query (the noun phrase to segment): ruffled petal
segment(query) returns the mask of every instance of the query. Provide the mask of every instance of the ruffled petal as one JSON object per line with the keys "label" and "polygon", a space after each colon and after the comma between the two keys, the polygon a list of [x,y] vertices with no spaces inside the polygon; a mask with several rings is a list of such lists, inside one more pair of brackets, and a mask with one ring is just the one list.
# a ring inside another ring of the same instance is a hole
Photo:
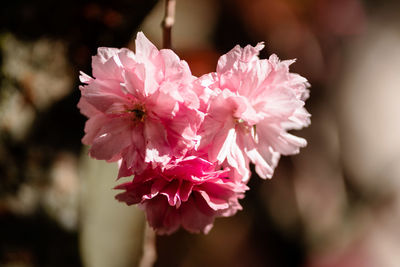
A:
{"label": "ruffled petal", "polygon": [[96,79],[113,80],[122,81],[122,77],[121,75],[122,69],[122,65],[118,57],[118,52],[119,54],[120,49],[115,48],[99,47],[97,55],[92,57],[92,63],[93,75]]}
{"label": "ruffled petal", "polygon": [[101,129],[97,134],[96,138],[93,139],[92,145],[89,151],[91,156],[97,159],[108,160],[115,159],[115,155],[119,160],[121,153],[121,151],[128,146],[132,144],[130,132],[132,130],[131,125],[127,119],[123,118],[119,118],[111,120],[105,125]]}

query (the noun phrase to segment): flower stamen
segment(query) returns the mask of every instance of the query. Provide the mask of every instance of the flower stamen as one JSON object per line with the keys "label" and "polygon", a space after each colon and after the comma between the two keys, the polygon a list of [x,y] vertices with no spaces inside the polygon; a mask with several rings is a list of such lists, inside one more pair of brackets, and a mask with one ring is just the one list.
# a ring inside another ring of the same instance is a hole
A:
{"label": "flower stamen", "polygon": [[144,122],[146,115],[146,111],[144,107],[145,106],[139,105],[141,104],[137,104],[131,109],[129,109],[126,111],[132,114],[132,120],[136,122]]}

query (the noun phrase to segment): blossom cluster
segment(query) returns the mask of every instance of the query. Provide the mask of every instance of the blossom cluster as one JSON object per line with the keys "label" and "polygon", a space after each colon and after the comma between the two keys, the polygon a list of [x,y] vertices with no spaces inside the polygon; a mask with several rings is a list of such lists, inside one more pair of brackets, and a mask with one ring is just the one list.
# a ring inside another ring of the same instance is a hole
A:
{"label": "blossom cluster", "polygon": [[182,227],[191,232],[209,232],[216,217],[230,216],[242,209],[238,201],[244,197],[250,175],[249,165],[254,163],[256,173],[263,178],[271,178],[281,155],[290,155],[298,153],[300,148],[306,146],[306,140],[288,133],[291,129],[300,129],[310,124],[310,116],[304,107],[304,102],[308,97],[307,80],[300,75],[289,72],[289,67],[294,61],[280,61],[275,54],[266,59],[260,59],[258,55],[264,46],[261,42],[255,46],[235,47],[218,60],[216,71],[199,77],[193,76],[187,63],[181,59],[170,49],[157,49],[140,31],[135,40],[136,52],[127,49],[100,48],[92,60],[93,78],[81,72],[81,98],[78,105],[82,114],[88,117],[82,142],[90,147],[89,153],[91,157],[109,162],[119,161],[118,178],[132,176],[130,181],[115,187],[123,191],[115,197],[128,205],[137,204],[144,209],[149,223],[159,234],[169,234]]}

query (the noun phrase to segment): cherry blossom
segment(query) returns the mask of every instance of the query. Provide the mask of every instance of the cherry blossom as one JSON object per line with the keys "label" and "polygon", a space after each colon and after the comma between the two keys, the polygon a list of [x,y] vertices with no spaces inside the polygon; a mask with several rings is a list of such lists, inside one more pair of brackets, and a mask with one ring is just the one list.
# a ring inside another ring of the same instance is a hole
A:
{"label": "cherry blossom", "polygon": [[306,146],[306,140],[289,132],[310,125],[310,115],[304,107],[305,101],[309,96],[307,79],[288,70],[294,60],[280,61],[276,54],[261,60],[258,55],[264,46],[261,42],[254,47],[249,45],[243,48],[237,46],[219,59],[216,71],[197,78],[192,75],[189,66],[170,49],[158,49],[141,33],[137,33],[135,53],[128,49],[100,48],[92,60],[93,78],[81,72],[80,80],[85,84],[80,87],[82,96],[78,104],[82,114],[88,117],[82,142],[90,146],[89,154],[94,158],[110,162],[119,161],[119,177],[132,176],[130,181],[115,187],[122,191],[115,198],[129,205],[138,204],[145,211],[149,224],[160,234],[171,234],[181,227],[193,233],[207,233],[212,227],[215,218],[230,216],[242,209],[238,201],[244,197],[250,175],[250,163],[254,164],[256,173],[263,178],[271,178],[281,155],[292,155],[298,153],[300,148]]}
{"label": "cherry blossom", "polygon": [[[308,112],[304,108],[304,102],[308,96],[308,84],[306,79],[297,74],[289,73],[289,67],[294,61],[280,61],[276,55],[272,55],[267,59],[259,59],[258,53],[265,46],[261,43],[254,47],[249,45],[244,48],[237,46],[219,59],[216,73],[206,74],[197,81],[196,89],[201,98],[203,108],[206,115],[200,131],[201,139],[200,149],[208,151],[208,160],[231,167],[233,178],[247,182],[250,176],[249,163],[254,163],[257,174],[263,178],[271,178],[281,155],[290,155],[298,153],[300,148],[307,144],[305,139],[289,134],[288,130],[301,128],[309,125],[310,121]],[[203,86],[203,92],[199,87]]]}
{"label": "cherry blossom", "polygon": [[159,167],[155,168],[148,167],[145,171],[140,174],[135,176],[132,181],[118,186],[115,188],[125,190],[116,196],[117,199],[130,205],[135,204],[139,204],[145,211],[149,224],[155,229],[158,234],[169,234],[174,232],[180,227],[194,233],[202,232],[206,233],[212,228],[213,222],[216,217],[224,217],[234,215],[237,211],[242,209],[237,199],[244,198],[244,192],[248,187],[242,183],[235,183],[229,179],[227,170],[216,170],[216,165],[198,156],[190,156],[182,159],[171,161],[163,170]]}
{"label": "cherry blossom", "polygon": [[202,113],[197,110],[199,103],[196,94],[189,89],[194,79],[186,62],[181,60],[171,49],[158,50],[142,33],[138,33],[136,40],[136,53],[124,48],[120,49],[112,48],[99,48],[97,55],[93,57],[92,64],[94,79],[82,73],[81,80],[85,85],[80,87],[82,96],[78,106],[83,114],[89,118],[85,126],[85,135],[83,139],[83,143],[91,146],[89,154],[96,159],[111,161],[121,160],[119,176],[125,176],[142,171],[148,163],[165,165],[173,157],[180,157],[198,144],[197,128],[203,117]]}

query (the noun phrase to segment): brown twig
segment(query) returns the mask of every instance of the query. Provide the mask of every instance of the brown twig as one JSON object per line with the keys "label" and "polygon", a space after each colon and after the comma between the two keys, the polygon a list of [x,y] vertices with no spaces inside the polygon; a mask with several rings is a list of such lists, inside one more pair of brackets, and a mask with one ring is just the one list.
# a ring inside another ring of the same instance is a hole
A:
{"label": "brown twig", "polygon": [[174,25],[175,17],[175,12],[176,0],[165,0],[165,15],[162,23],[163,35],[163,48],[171,48],[171,34],[172,26]]}
{"label": "brown twig", "polygon": [[[144,235],[143,244],[143,252],[142,257],[139,263],[139,267],[152,267],[155,262],[157,257],[156,244],[156,235],[154,230],[146,223],[145,231]],[[171,34],[172,26],[174,25],[176,0],[165,0],[165,14],[164,18],[162,22],[163,36],[163,48],[171,48]]]}
{"label": "brown twig", "polygon": [[156,248],[156,235],[154,230],[146,223],[143,242],[143,252],[142,257],[138,266],[141,267],[151,267],[153,266],[155,262],[157,257]]}

